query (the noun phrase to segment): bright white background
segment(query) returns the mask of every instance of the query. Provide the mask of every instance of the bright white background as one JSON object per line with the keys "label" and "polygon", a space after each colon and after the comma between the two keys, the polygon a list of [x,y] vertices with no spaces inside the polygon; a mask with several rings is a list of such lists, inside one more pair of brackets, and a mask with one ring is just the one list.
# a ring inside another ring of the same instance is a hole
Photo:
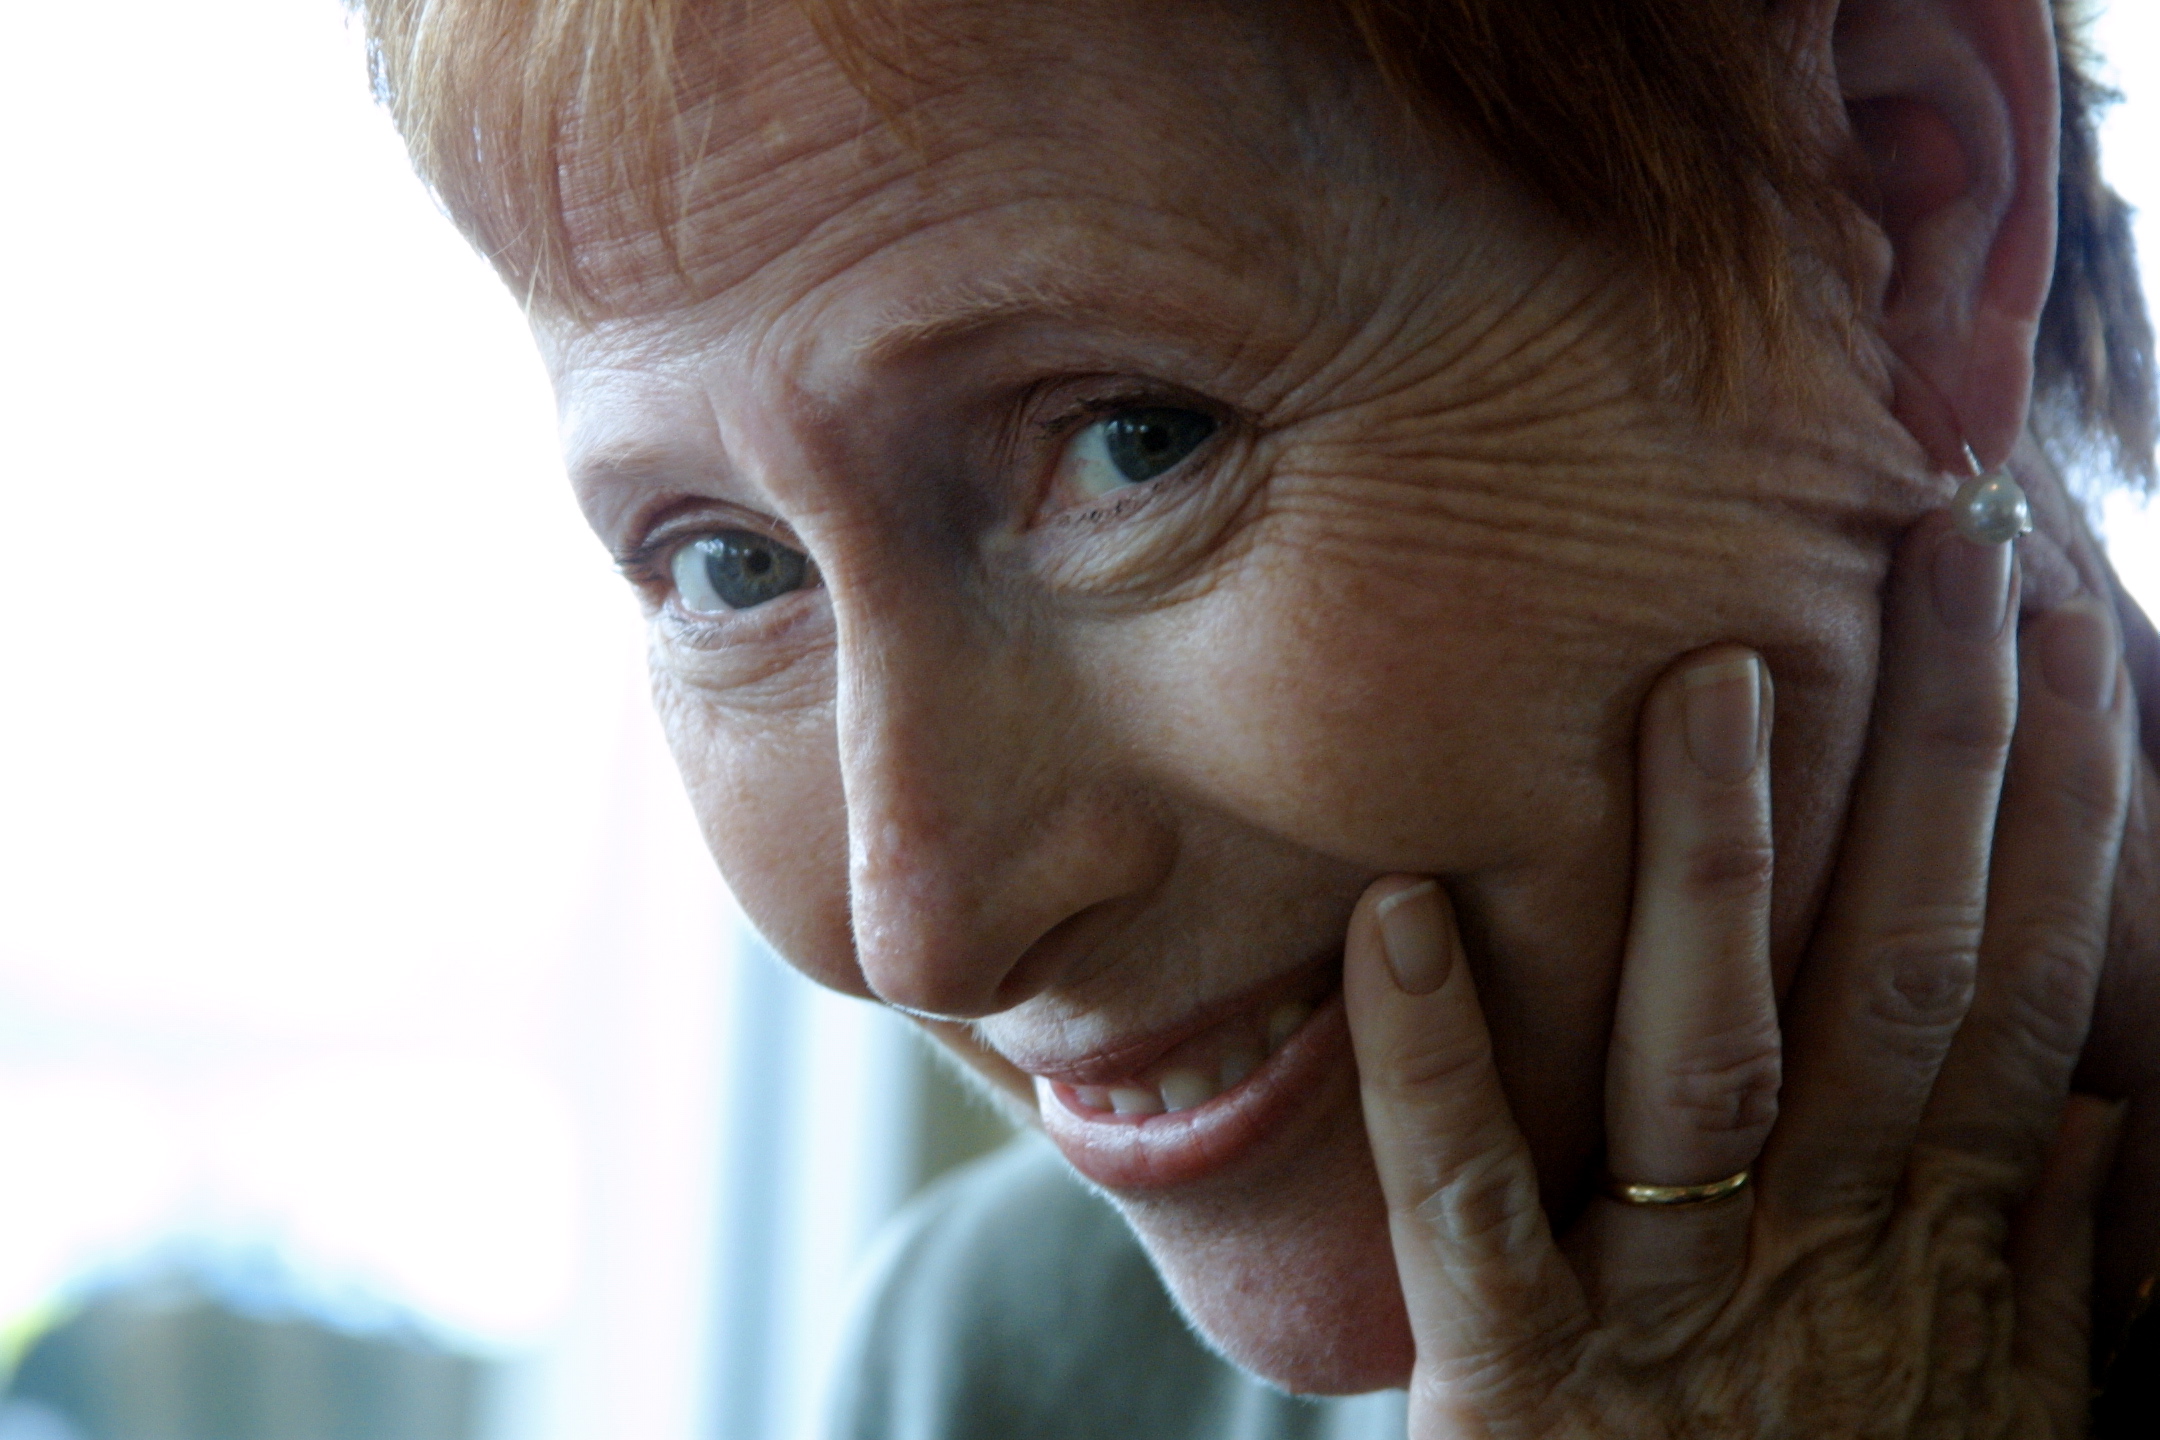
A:
{"label": "bright white background", "polygon": [[514,303],[424,196],[366,86],[361,44],[333,0],[118,1],[12,9],[13,78],[0,94],[15,196],[0,251],[10,283],[0,374],[0,674],[0,1350],[77,1282],[175,1240],[277,1259],[335,1315],[395,1304],[503,1369],[490,1429],[501,1440],[757,1440],[802,1432],[852,1258],[899,1195],[894,1120],[910,1072],[895,1026],[746,952],[647,708],[637,607],[575,512],[554,451],[552,399]]}
{"label": "bright white background", "polygon": [[[424,198],[364,87],[359,47],[331,0],[15,5],[0,120],[11,139],[6,344],[0,366],[0,1175],[0,1328],[34,1314],[71,1279],[177,1234],[274,1249],[302,1274],[408,1306],[455,1341],[513,1361],[495,1427],[504,1440],[692,1440],[744,1410],[715,1389],[713,1349],[744,1329],[729,1257],[753,1206],[717,1180],[754,1120],[793,1145],[763,1220],[773,1400],[757,1428],[793,1431],[848,1261],[886,1201],[866,1094],[890,1037],[857,1014],[730,962],[732,925],[643,706],[636,610],[575,515],[553,457],[551,404],[513,304]],[[2160,95],[2117,111],[2107,136],[2117,186],[2160,216]],[[2101,35],[2125,90],[2160,91],[2160,14],[2142,0],[2119,0]],[[797,1041],[760,1073],[727,1068],[731,995],[780,1006]],[[2160,600],[2160,526],[2117,499],[2108,524],[2132,586]]]}
{"label": "bright white background", "polygon": [[11,140],[0,603],[5,632],[0,799],[0,1317],[21,1316],[69,1277],[175,1233],[277,1251],[307,1279],[407,1305],[459,1343],[520,1360],[503,1427],[518,1435],[669,1440],[697,1433],[710,1294],[728,909],[679,796],[643,700],[636,607],[575,514],[554,455],[551,400],[514,305],[423,196],[366,88],[361,49],[333,0],[13,6],[0,120]]}

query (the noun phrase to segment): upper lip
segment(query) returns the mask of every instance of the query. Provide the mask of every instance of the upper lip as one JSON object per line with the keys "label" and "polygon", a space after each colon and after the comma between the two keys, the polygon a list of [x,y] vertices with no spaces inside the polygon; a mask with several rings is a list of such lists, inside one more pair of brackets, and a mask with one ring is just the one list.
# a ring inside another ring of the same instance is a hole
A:
{"label": "upper lip", "polygon": [[1323,975],[1331,986],[1339,970],[1339,948],[1245,990],[1202,1005],[1167,1026],[1135,1036],[1125,1036],[1077,1056],[1056,1055],[1046,1047],[1000,1043],[993,1047],[1011,1063],[1032,1076],[1067,1085],[1111,1085],[1135,1077],[1184,1042],[1239,1013],[1266,1002],[1275,991],[1284,999],[1317,999]]}

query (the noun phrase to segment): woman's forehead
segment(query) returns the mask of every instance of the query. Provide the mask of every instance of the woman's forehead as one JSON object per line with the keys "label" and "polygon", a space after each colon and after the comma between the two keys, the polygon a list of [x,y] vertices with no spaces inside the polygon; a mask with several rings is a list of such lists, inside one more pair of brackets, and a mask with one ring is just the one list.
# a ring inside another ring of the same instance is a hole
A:
{"label": "woman's forehead", "polygon": [[1144,8],[1119,0],[979,6],[948,2],[911,6],[908,45],[892,66],[844,65],[793,6],[746,8],[713,43],[683,52],[682,162],[672,173],[671,225],[660,226],[636,194],[623,146],[567,149],[562,175],[564,212],[580,269],[605,314],[638,314],[722,295],[773,271],[838,276],[889,246],[935,237],[992,236],[1009,253],[1060,251],[1067,264],[1091,247],[1173,243],[1251,255],[1277,248],[1324,207],[1321,178],[1336,188],[1372,172],[1371,155],[1343,142],[1340,85],[1310,73],[1322,57],[1256,21],[1230,26],[1212,6]]}

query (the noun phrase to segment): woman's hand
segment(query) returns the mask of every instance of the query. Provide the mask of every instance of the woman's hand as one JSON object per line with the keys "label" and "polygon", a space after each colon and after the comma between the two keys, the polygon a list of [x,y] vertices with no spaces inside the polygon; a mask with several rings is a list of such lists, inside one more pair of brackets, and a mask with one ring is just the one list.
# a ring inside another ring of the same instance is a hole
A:
{"label": "woman's hand", "polygon": [[1693,1186],[1752,1170],[1752,1184],[1711,1203],[1649,1207],[1600,1196],[1565,1237],[1550,1234],[1532,1160],[1505,1102],[1444,889],[1408,876],[1377,882],[1352,921],[1345,982],[1368,1122],[1418,1354],[1409,1401],[1411,1437],[1793,1436],[2070,1437],[2086,1428],[2093,1197],[2104,1176],[2116,1110],[2069,1094],[2100,965],[2132,760],[2132,707],[2110,615],[2088,600],[2028,622],[2021,668],[2010,554],[1971,546],[1932,519],[1905,542],[1891,583],[1876,725],[1829,899],[1780,1024],[1768,956],[1770,688],[1755,656],[1728,646],[1688,658],[1654,689],[1642,718],[1636,896],[1607,1068],[1608,1167],[1616,1183]]}

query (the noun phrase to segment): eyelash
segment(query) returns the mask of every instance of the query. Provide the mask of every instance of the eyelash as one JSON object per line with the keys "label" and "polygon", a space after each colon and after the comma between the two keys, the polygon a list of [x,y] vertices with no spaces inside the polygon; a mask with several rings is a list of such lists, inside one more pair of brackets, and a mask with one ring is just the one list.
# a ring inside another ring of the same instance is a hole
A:
{"label": "eyelash", "polygon": [[666,587],[672,584],[668,571],[673,552],[683,544],[721,531],[736,530],[762,534],[791,548],[804,549],[788,528],[746,509],[720,502],[715,513],[710,503],[684,497],[659,508],[651,519],[638,526],[644,537],[612,555],[616,570],[633,584]]}
{"label": "eyelash", "polygon": [[1200,447],[1157,482],[1136,486],[1111,499],[1046,517],[1047,522],[1063,526],[1099,523],[1120,519],[1191,478],[1209,454],[1220,447],[1234,420],[1221,406],[1202,400],[1188,392],[1164,387],[1136,387],[1104,396],[1087,398],[1032,426],[1046,450],[1036,504],[1040,508],[1054,479],[1065,449],[1088,425],[1125,411],[1155,407],[1186,409],[1211,416],[1217,428]]}
{"label": "eyelash", "polygon": [[615,555],[615,568],[629,583],[641,589],[672,589],[672,582],[668,577],[668,563],[675,548],[696,538],[700,531],[682,532],[662,529],[654,532],[627,550]]}
{"label": "eyelash", "polygon": [[1104,396],[1087,398],[1071,404],[1055,415],[1035,422],[1033,427],[1045,442],[1059,447],[1090,424],[1126,411],[1153,408],[1185,409],[1207,414],[1223,426],[1229,421],[1221,407],[1201,400],[1185,392],[1161,388],[1135,388]]}

